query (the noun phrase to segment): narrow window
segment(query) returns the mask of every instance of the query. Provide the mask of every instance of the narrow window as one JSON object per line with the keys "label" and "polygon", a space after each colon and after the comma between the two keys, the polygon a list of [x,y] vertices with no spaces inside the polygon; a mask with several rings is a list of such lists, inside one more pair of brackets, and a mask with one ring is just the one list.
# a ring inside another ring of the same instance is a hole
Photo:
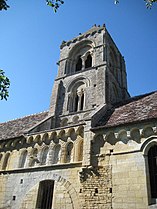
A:
{"label": "narrow window", "polygon": [[10,158],[10,153],[6,153],[6,155],[5,155],[2,167],[2,170],[6,170],[8,164],[9,156]]}
{"label": "narrow window", "polygon": [[72,155],[73,143],[71,142],[67,145],[66,158],[66,162],[69,163],[71,161]]}
{"label": "narrow window", "polygon": [[79,56],[76,66],[76,72],[81,70],[82,68],[82,61],[81,56]]}
{"label": "narrow window", "polygon": [[53,192],[54,188],[54,181],[50,180],[44,180],[46,181],[41,181],[39,184],[38,194],[37,199],[36,205],[36,209],[51,209],[52,207]]}
{"label": "narrow window", "polygon": [[23,168],[25,165],[26,160],[28,152],[26,151],[28,150],[26,150],[22,152],[19,160],[19,168]]}
{"label": "narrow window", "polygon": [[87,58],[85,62],[85,68],[93,67],[92,66],[92,56],[89,54],[87,57]]}
{"label": "narrow window", "polygon": [[70,108],[71,110],[70,103],[71,98],[69,94],[68,96],[67,109],[68,110],[70,110]]}
{"label": "narrow window", "polygon": [[76,93],[74,104],[74,111],[75,113],[78,109],[78,104],[79,98],[77,94]]}
{"label": "narrow window", "polygon": [[11,199],[15,201],[16,200],[16,196],[12,196],[14,197]]}
{"label": "narrow window", "polygon": [[84,93],[82,93],[81,98],[81,103],[80,110],[83,110],[84,104]]}
{"label": "narrow window", "polygon": [[151,197],[153,198],[157,198],[157,147],[156,145],[152,147],[151,147],[149,151],[148,152],[148,157],[149,171],[150,181],[151,193]]}

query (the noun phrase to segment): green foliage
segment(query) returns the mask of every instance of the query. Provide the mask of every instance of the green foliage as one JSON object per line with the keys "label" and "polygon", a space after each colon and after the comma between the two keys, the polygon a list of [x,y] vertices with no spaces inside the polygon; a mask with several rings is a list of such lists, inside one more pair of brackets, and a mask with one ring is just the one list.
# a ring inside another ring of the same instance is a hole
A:
{"label": "green foliage", "polygon": [[7,100],[8,96],[9,96],[8,89],[10,85],[10,80],[5,76],[4,71],[0,69],[0,99],[3,100],[3,99]]}
{"label": "green foliage", "polygon": [[[146,7],[151,9],[151,8],[153,5],[153,3],[157,2],[157,0],[144,0],[146,5]],[[120,0],[114,0],[114,3],[117,4],[118,4]]]}
{"label": "green foliage", "polygon": [[153,3],[157,2],[157,0],[144,0],[146,3],[146,7],[151,9],[151,8],[153,5]]}
{"label": "green foliage", "polygon": [[9,5],[7,5],[7,0],[0,0],[0,10],[7,10],[9,7]]}
{"label": "green foliage", "polygon": [[46,0],[48,6],[52,7],[55,13],[56,11],[57,13],[58,8],[63,4],[64,4],[64,1],[62,0]]}
{"label": "green foliage", "polygon": [[[51,6],[49,7],[53,8],[54,12],[58,12],[57,11],[62,4],[64,4],[64,1],[62,0],[45,0],[48,6]],[[8,3],[7,5],[7,0],[0,0],[0,10],[7,10],[9,7]],[[144,0],[147,8],[151,8],[153,5],[153,3],[157,2],[157,0]],[[114,0],[114,3],[117,4],[121,1],[119,0]]]}
{"label": "green foliage", "polygon": [[[62,0],[45,0],[47,5],[51,7],[52,9],[53,7],[54,12],[57,12],[58,8],[63,4],[64,4],[64,1]],[[9,7],[8,3],[7,5],[7,0],[0,0],[0,10],[7,10]]]}

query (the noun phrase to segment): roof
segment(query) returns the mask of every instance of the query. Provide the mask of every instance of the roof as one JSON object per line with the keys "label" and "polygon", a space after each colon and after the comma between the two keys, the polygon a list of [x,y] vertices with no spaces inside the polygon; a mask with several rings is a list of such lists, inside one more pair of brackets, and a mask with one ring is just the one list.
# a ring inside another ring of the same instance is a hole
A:
{"label": "roof", "polygon": [[[130,98],[129,99],[119,103],[113,105],[113,107],[103,114],[102,112],[102,115],[97,124],[93,129],[95,129],[113,127],[126,124],[144,121],[155,119],[157,119],[157,92],[153,92],[151,93],[134,97]],[[13,138],[21,136],[25,133],[30,129],[41,122],[48,117],[48,111],[28,116],[10,121],[4,123],[0,123],[0,140]]]}
{"label": "roof", "polygon": [[157,92],[151,92],[151,93],[143,95],[130,98],[128,100],[115,104],[112,109],[108,110],[100,119],[96,126],[97,128],[104,127],[104,128],[116,126],[125,124],[138,122],[143,121],[145,121],[153,119],[157,119]]}
{"label": "roof", "polygon": [[26,116],[25,117],[13,120],[4,123],[0,123],[0,140],[5,139],[13,138],[18,137],[22,135],[29,129],[36,125],[40,122],[44,120],[48,115],[48,111],[47,111],[45,112],[44,112],[32,115]]}

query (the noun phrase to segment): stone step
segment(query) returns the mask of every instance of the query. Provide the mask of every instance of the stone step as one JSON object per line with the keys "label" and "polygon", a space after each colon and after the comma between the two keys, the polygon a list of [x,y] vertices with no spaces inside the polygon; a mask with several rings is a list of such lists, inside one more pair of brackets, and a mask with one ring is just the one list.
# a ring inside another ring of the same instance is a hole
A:
{"label": "stone step", "polygon": [[157,204],[153,205],[151,205],[147,208],[150,209],[157,209]]}
{"label": "stone step", "polygon": [[156,198],[152,198],[151,203],[152,201],[152,205],[149,205],[148,209],[157,209],[157,199]]}

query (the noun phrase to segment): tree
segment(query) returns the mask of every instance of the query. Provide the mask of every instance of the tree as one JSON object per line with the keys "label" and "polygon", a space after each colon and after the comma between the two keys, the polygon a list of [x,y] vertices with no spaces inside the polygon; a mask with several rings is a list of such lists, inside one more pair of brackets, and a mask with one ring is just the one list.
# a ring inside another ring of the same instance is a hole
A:
{"label": "tree", "polygon": [[[58,9],[64,2],[63,0],[45,0],[48,6],[49,6],[54,9],[54,11],[55,13]],[[0,0],[0,10],[7,10],[9,7],[8,3],[7,5],[7,0]],[[157,2],[157,0],[144,0],[146,4],[147,9],[148,8],[151,8],[153,4],[153,3]],[[119,0],[114,0],[115,4],[119,3],[121,1]]]}
{"label": "tree", "polygon": [[8,89],[10,85],[10,80],[5,76],[4,71],[0,69],[0,99],[3,100],[3,99],[7,100],[8,96],[9,96]]}
{"label": "tree", "polygon": [[[53,8],[54,10],[55,13],[58,9],[64,2],[63,0],[45,0],[47,5]],[[0,0],[0,10],[7,10],[9,7],[8,3],[7,5],[7,0]]]}
{"label": "tree", "polygon": [[48,6],[52,7],[54,10],[54,12],[56,12],[60,6],[60,5],[64,4],[64,1],[62,0],[46,0]]}
{"label": "tree", "polygon": [[[153,3],[157,2],[157,0],[144,0],[147,8],[151,8],[153,5]],[[121,1],[119,0],[115,0],[114,3],[117,4]]]}

